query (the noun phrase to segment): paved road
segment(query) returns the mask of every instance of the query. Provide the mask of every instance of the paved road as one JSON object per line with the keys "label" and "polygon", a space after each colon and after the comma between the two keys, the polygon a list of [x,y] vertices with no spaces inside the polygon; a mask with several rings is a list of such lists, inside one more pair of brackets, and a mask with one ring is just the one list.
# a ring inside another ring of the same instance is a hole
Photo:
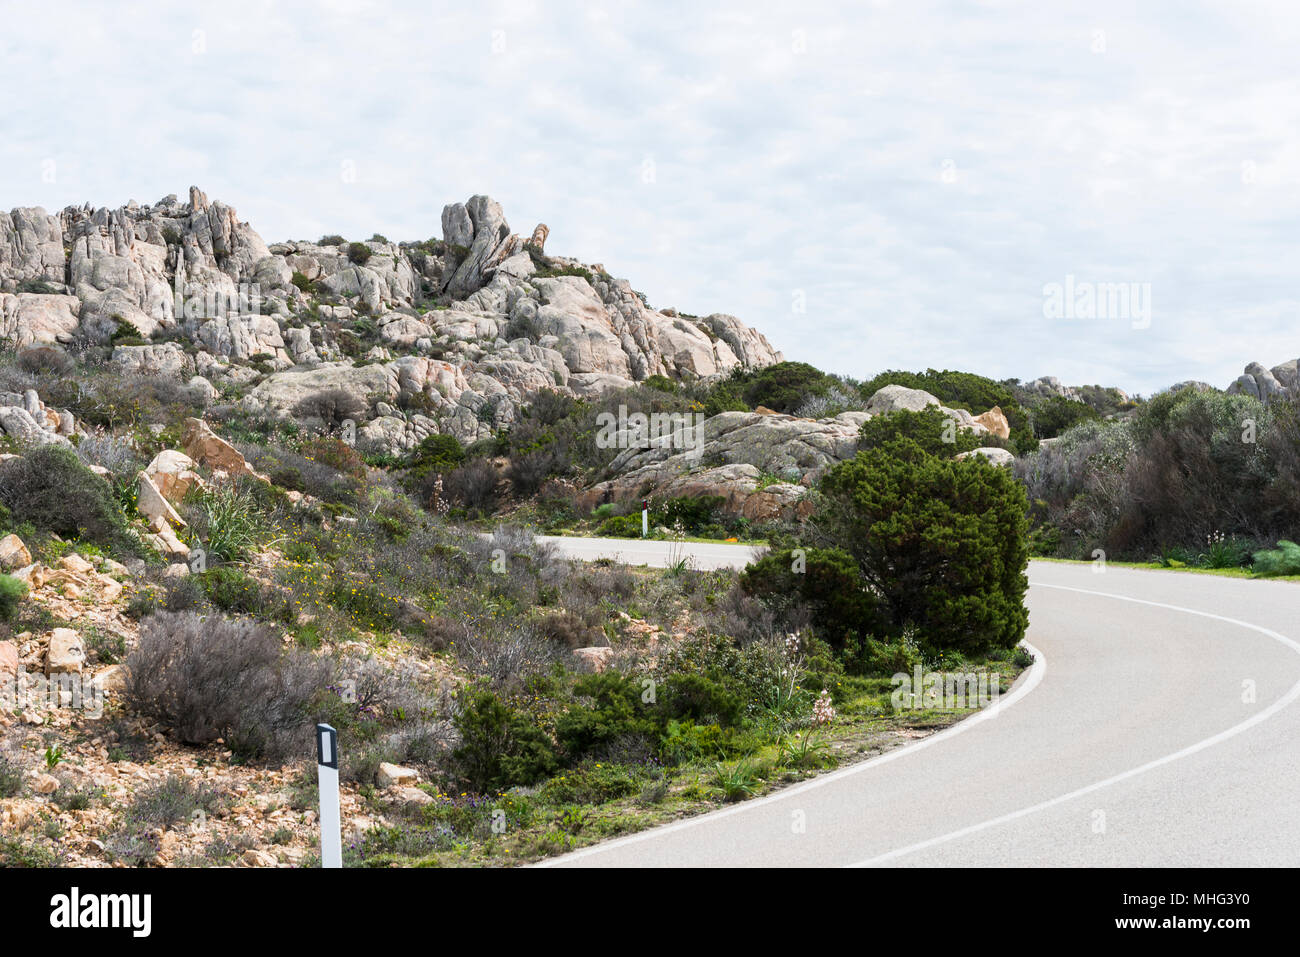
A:
{"label": "paved road", "polygon": [[[1036,562],[1030,566],[1030,640],[1040,660],[992,710],[925,740],[763,798],[555,859],[551,866],[1118,866],[1300,865],[1300,642],[1300,585],[1189,574]],[[596,546],[561,546],[572,555]]]}
{"label": "paved road", "polygon": [[568,557],[585,560],[611,558],[626,564],[666,567],[682,557],[689,557],[693,567],[702,570],[743,567],[763,549],[745,545],[712,543],[675,543],[663,541],[615,538],[584,538],[557,536],[537,536],[540,541],[555,543],[561,552]]}

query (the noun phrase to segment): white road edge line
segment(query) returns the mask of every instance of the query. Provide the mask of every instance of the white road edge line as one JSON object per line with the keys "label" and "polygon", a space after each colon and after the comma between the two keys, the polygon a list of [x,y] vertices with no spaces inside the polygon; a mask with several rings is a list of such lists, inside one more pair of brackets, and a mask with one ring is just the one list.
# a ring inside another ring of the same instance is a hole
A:
{"label": "white road edge line", "polygon": [[599,844],[540,862],[535,867],[552,867],[665,834],[685,829],[784,800],[844,778],[868,771],[894,760],[911,755],[943,740],[951,738],[993,718],[1023,698],[1041,682],[1047,670],[1047,660],[1040,651],[1026,640],[1021,645],[1034,656],[1035,662],[1021,676],[1009,694],[999,697],[994,704],[942,731],[911,744],[898,747],[880,755],[784,789],[763,797],[739,803],[733,806],[642,831],[628,836]]}
{"label": "white road edge line", "polygon": [[[866,867],[879,864],[989,829],[1069,801],[1174,762],[1225,741],[1266,720],[1300,697],[1300,682],[1296,682],[1284,696],[1250,718],[1219,733],[1173,753],[1046,801],[943,835],[888,852],[846,867]],[[1264,634],[1300,653],[1300,643],[1270,629],[1237,619],[1169,604],[1104,592],[1059,585],[1037,583],[1038,587],[1051,588],[1105,597],[1182,612],[1235,625]]]}

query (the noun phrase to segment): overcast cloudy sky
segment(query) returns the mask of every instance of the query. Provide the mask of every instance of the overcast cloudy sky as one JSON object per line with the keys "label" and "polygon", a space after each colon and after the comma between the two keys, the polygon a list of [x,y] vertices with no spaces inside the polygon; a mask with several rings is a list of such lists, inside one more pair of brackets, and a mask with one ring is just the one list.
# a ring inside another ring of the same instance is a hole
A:
{"label": "overcast cloudy sky", "polygon": [[[334,233],[413,240],[438,235],[441,206],[483,191],[501,202],[516,232],[549,224],[548,251],[603,263],[662,307],[733,313],[762,330],[787,357],[863,378],[887,368],[961,368],[1000,378],[1053,374],[1070,383],[1102,382],[1145,393],[1189,377],[1226,385],[1250,359],[1272,365],[1300,354],[1296,282],[1300,203],[1300,6],[1288,3],[1115,2],[852,3],[381,3],[377,2],[5,3],[0,4],[0,87],[4,92],[0,206],[147,203],[195,184],[229,203],[269,241]],[[1117,318],[1058,317],[1043,289],[1070,277],[1077,291],[1105,283],[1137,283],[1128,313]]]}

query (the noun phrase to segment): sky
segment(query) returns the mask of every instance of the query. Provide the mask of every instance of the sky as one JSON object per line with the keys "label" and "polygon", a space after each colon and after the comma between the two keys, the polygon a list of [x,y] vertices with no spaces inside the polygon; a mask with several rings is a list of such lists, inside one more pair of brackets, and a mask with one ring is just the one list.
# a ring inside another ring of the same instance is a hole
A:
{"label": "sky", "polygon": [[958,368],[1002,379],[1053,375],[1070,384],[1106,384],[1144,395],[1188,378],[1225,386],[1252,360],[1271,366],[1300,355],[1295,268],[1300,259],[1300,71],[1295,68],[1300,6],[1293,3],[971,2],[744,3],[360,2],[31,3],[0,0],[0,207],[145,204],[196,185],[233,206],[267,241],[381,234],[395,240],[440,237],[441,207],[483,192],[500,201],[513,229],[526,237],[539,221],[551,227],[546,251],[599,263],[663,306],[694,314],[730,312],[761,331],[789,358],[862,379],[886,369]]}

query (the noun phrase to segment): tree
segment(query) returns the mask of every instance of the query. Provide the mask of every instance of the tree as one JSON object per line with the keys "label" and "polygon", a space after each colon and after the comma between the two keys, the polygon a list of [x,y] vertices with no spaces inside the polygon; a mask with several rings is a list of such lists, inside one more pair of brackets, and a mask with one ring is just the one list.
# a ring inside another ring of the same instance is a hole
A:
{"label": "tree", "polygon": [[743,395],[745,403],[751,408],[763,406],[780,413],[793,414],[809,396],[824,394],[835,380],[809,364],[798,362],[783,362],[748,373]]}
{"label": "tree", "polygon": [[1027,498],[1010,471],[991,465],[978,456],[959,461],[935,457],[909,438],[899,438],[862,452],[829,472],[820,486],[827,504],[813,520],[821,534],[853,557],[867,586],[880,597],[882,618],[895,634],[910,626],[917,628],[924,646],[970,653],[1013,647],[1024,635],[1028,617],[1022,601],[1027,587]]}

